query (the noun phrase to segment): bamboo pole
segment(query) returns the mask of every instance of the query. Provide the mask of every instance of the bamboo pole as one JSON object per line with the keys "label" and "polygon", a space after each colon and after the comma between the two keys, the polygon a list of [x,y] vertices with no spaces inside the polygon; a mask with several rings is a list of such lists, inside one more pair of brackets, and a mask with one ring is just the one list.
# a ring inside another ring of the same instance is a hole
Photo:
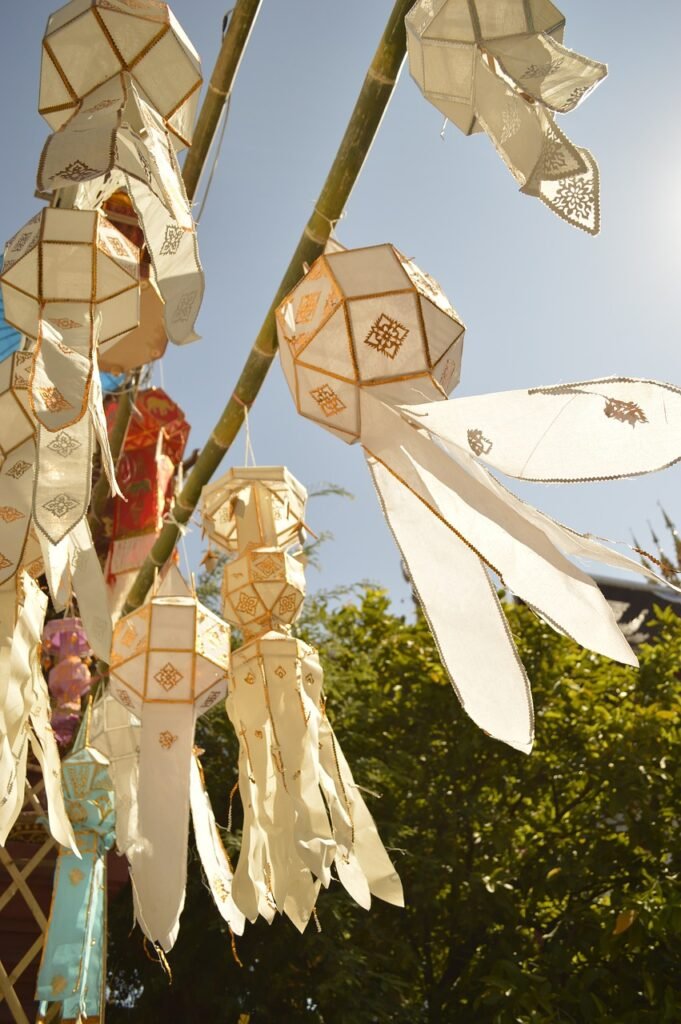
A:
{"label": "bamboo pole", "polygon": [[269,370],[277,349],[275,310],[298,281],[304,264],[313,262],[323,251],[335,223],[340,219],[376,135],[392,94],[406,54],[405,16],[413,5],[413,0],[397,0],[367,74],[347,128],[326,181],[230,398],[174,505],[172,522],[167,522],[131,588],[122,614],[127,614],[142,604],[153,582],[156,570],[167,562],[178,540],[181,526],[188,522],[198,503],[203,488],[214,474],[238,433],[244,418],[244,410],[253,404]]}
{"label": "bamboo pole", "polygon": [[[186,190],[190,203],[195,198],[201,174],[217,131],[221,114],[232,88],[263,0],[237,0],[226,30],[195,128],[192,146],[187,155],[182,172]],[[120,401],[110,439],[111,454],[116,465],[124,444],[136,395],[138,376],[131,378],[129,389]],[[95,543],[101,539],[102,519],[110,494],[109,484],[103,472],[93,489],[89,520]]]}

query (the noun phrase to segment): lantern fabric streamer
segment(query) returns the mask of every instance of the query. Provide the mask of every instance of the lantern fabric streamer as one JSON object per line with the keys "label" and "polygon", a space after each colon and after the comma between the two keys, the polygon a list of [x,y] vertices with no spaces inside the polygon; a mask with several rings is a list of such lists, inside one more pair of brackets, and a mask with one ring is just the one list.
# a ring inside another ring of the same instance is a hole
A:
{"label": "lantern fabric streamer", "polygon": [[[0,289],[0,361],[4,361],[14,352],[21,348],[23,341],[22,335],[7,323],[4,317],[4,306]],[[3,261],[0,258],[0,275],[2,272]]]}
{"label": "lantern fabric streamer", "polygon": [[525,193],[539,198],[555,213],[569,223],[595,236],[600,230],[599,171],[590,151],[574,146],[556,124],[554,113],[564,114],[576,108],[607,75],[607,66],[566,49],[562,44],[565,18],[549,0],[500,0],[491,5],[483,0],[419,0],[406,17],[410,73],[427,99],[467,135],[484,130]]}
{"label": "lantern fabric streamer", "polygon": [[128,72],[148,102],[158,111],[179,149],[190,145],[202,80],[200,58],[167,4],[154,0],[72,0],[50,16],[43,41],[39,110],[53,129],[58,129],[67,121],[84,97],[121,72]]}
{"label": "lantern fabric streamer", "polygon": [[106,853],[114,844],[114,804],[106,758],[89,745],[87,730],[89,723],[88,712],[73,752],[63,761],[62,772],[67,808],[78,839],[79,857],[61,847],[58,854],[53,886],[53,898],[35,996],[41,1003],[41,1012],[46,1013],[48,1003],[62,1003],[62,1021],[101,1020],[105,1005],[106,877]]}
{"label": "lantern fabric streamer", "polygon": [[[321,257],[276,312],[282,365],[299,412],[351,443],[362,444],[382,506],[407,566],[458,696],[468,714],[490,735],[528,752],[533,742],[533,715],[529,683],[512,640],[490,576],[491,571],[553,627],[588,648],[626,664],[638,663],[594,581],[567,559],[579,555],[660,580],[650,569],[592,538],[575,533],[513,496],[477,460],[523,478],[559,482],[625,477],[662,468],[680,458],[681,391],[657,382],[611,379],[445,402],[446,393],[458,379],[464,327],[452,343],[453,320],[449,335],[416,314],[426,301],[442,308],[447,302],[433,279],[411,273],[415,294],[406,297],[395,275],[405,276],[405,259],[388,245]],[[447,348],[454,371],[436,376],[437,363],[423,363],[434,345]]]}
{"label": "lantern fabric streamer", "polygon": [[[150,255],[154,272],[152,283],[164,300],[167,333],[174,342],[182,344],[198,339],[193,330],[204,292],[204,279],[199,258],[195,226],[171,139],[158,113],[145,102],[130,75],[123,73],[108,81],[83,99],[77,111],[63,127],[48,139],[42,154],[38,176],[38,188],[45,190],[77,189],[73,205],[82,211],[101,206],[106,199],[123,189],[131,200]],[[101,346],[105,358],[120,348],[123,343],[119,338]]]}
{"label": "lantern fabric streamer", "polygon": [[233,901],[251,922],[261,916],[271,922],[277,912],[286,914],[302,933],[312,915],[321,886],[330,886],[332,865],[345,888],[362,907],[369,909],[372,894],[396,905],[403,905],[402,888],[328,722],[322,692],[323,673],[315,650],[291,636],[290,627],[300,614],[305,592],[304,570],[299,559],[288,551],[302,540],[306,491],[284,467],[234,469],[203,492],[204,529],[214,542],[240,556],[225,565],[222,593],[224,617],[241,629],[247,642],[233,655],[226,709],[240,741],[239,784],[244,810],[243,840],[232,889]]}
{"label": "lantern fabric streamer", "polygon": [[90,745],[106,758],[109,765],[108,769],[115,800],[115,817],[116,846],[120,854],[126,854],[131,845],[138,840],[138,785],[140,720],[113,697],[109,691],[105,691],[93,705],[90,729]]}
{"label": "lantern fabric streamer", "polygon": [[[162,582],[142,608],[121,619],[115,627],[110,666],[110,693],[141,720],[138,798],[139,843],[128,850],[133,886],[136,918],[147,937],[167,950],[171,949],[177,936],[185,893],[191,765],[196,719],[215,705],[226,694],[226,675],[230,662],[230,627],[198,602],[175,566],[170,566]],[[166,814],[168,794],[172,794],[173,815]]]}

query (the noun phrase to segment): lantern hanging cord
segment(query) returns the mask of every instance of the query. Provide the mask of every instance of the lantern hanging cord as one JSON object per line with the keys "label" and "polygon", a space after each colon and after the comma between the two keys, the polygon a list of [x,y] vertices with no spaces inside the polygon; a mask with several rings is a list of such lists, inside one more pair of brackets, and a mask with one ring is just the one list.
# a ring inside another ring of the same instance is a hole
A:
{"label": "lantern hanging cord", "polygon": [[245,444],[245,466],[248,467],[250,465],[254,467],[257,466],[257,461],[255,456],[251,437],[249,413],[248,407],[244,405]]}
{"label": "lantern hanging cord", "polygon": [[204,192],[198,212],[195,218],[195,223],[198,225],[203,214],[213,181],[219,162],[228,122],[231,105],[231,91],[227,96],[220,115],[221,124],[219,138],[215,149],[215,153]]}
{"label": "lantern hanging cord", "polygon": [[335,237],[336,226],[347,217],[347,210],[344,208],[339,217],[333,219],[328,217],[315,205],[314,208],[314,213],[329,224],[331,230],[330,237]]}

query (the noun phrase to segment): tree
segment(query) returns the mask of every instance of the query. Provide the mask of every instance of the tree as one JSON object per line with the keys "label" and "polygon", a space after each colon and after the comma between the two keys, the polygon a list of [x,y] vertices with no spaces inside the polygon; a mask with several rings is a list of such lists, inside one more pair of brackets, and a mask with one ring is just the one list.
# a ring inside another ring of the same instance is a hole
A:
{"label": "tree", "polygon": [[[130,907],[127,893],[114,908],[109,980],[119,1004],[139,993],[134,1008],[112,1007],[111,1022],[163,1020],[234,1022],[249,1013],[251,1023],[398,1024],[594,1022],[625,1024],[680,1021],[681,907],[678,801],[681,790],[681,732],[679,725],[681,622],[671,611],[659,612],[655,640],[640,650],[641,674],[598,658],[552,632],[524,607],[510,607],[507,614],[533,684],[537,715],[537,745],[529,758],[484,736],[460,711],[423,618],[411,623],[390,613],[388,597],[381,591],[366,589],[344,603],[311,600],[301,632],[322,651],[327,675],[328,707],[338,736],[406,885],[406,911],[375,903],[369,915],[355,906],[337,883],[319,897],[319,934],[312,925],[301,938],[285,919],[249,927],[237,944],[240,968],[193,859],[188,897],[179,941],[171,957],[175,985],[141,956],[139,933],[129,938]],[[228,795],[236,779],[236,743],[224,715],[218,710],[200,730],[199,741],[218,820],[226,823]],[[229,851],[237,853],[240,806],[236,797]]]}

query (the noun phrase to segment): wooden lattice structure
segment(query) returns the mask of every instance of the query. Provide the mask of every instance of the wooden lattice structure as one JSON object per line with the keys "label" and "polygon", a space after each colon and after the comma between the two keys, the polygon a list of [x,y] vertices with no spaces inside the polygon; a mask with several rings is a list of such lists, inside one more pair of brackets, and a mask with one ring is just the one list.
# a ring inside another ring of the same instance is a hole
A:
{"label": "wooden lattice structure", "polygon": [[37,769],[29,772],[24,806],[5,849],[0,846],[0,1023],[30,1024],[38,1020],[53,1021],[59,1017],[59,1006],[55,1003],[44,1018],[38,1017],[38,1005],[35,1001],[35,986],[49,913],[57,846],[42,823],[46,815],[44,804],[44,783]]}

